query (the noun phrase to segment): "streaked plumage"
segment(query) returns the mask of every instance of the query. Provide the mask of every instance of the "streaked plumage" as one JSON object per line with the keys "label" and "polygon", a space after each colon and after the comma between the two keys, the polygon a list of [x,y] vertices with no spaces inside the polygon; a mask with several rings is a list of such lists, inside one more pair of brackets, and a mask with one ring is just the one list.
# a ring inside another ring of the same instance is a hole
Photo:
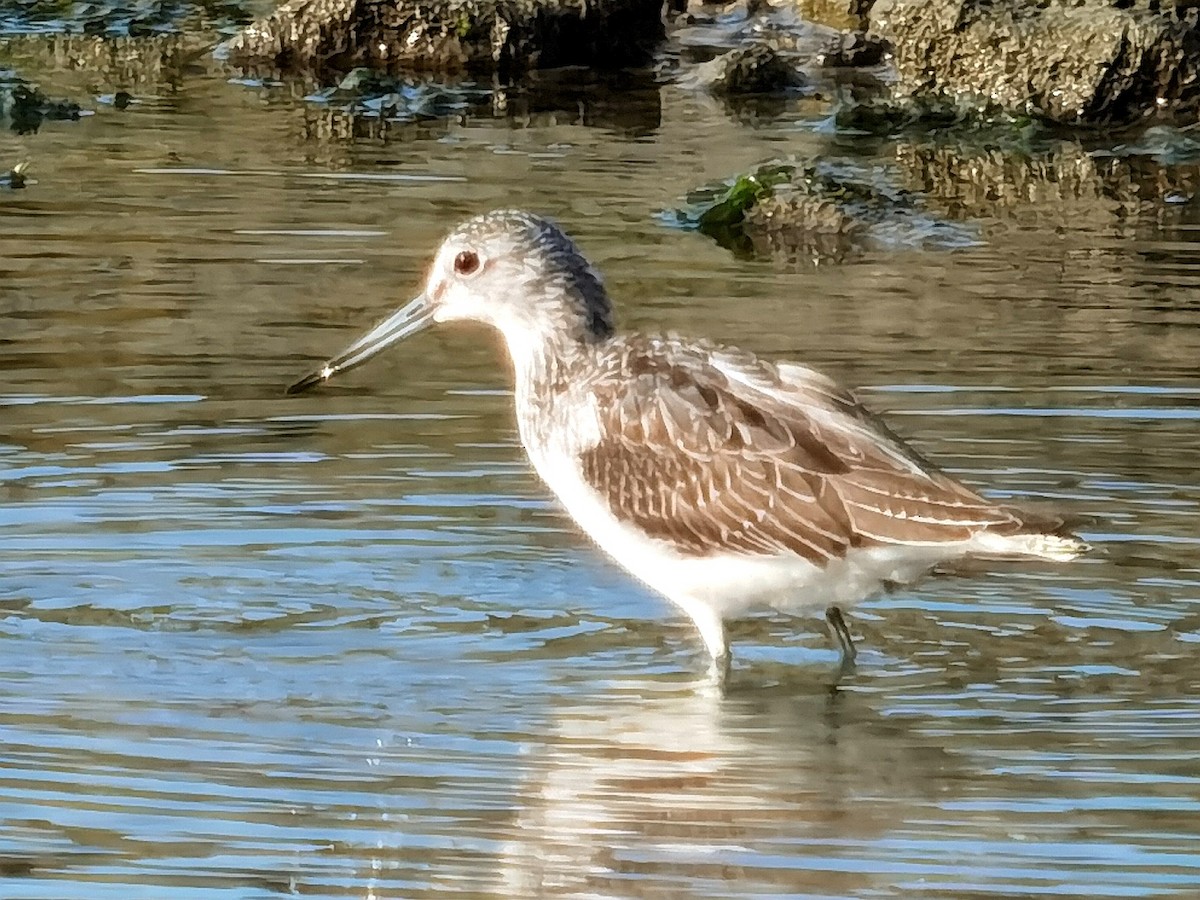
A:
{"label": "streaked plumage", "polygon": [[582,528],[624,567],[685,610],[695,621],[715,662],[728,664],[724,621],[761,606],[796,612],[828,610],[845,653],[854,653],[839,612],[892,583],[907,583],[938,564],[969,556],[1071,559],[1085,547],[1056,523],[990,501],[942,473],[901,442],[848,391],[811,369],[789,363],[771,364],[743,351],[671,337],[614,336],[612,308],[599,277],[568,237],[544,219],[520,211],[502,211],[471,219],[450,235],[438,251],[424,294],[292,389],[301,390],[355,364],[432,321],[471,319],[493,325],[505,339],[514,367],[518,428],[533,465]]}

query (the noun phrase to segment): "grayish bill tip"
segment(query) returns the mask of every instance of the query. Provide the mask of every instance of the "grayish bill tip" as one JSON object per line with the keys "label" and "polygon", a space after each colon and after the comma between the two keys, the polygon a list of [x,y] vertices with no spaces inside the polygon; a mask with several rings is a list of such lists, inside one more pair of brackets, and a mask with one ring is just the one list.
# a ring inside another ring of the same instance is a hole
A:
{"label": "grayish bill tip", "polygon": [[326,365],[306,375],[286,388],[286,395],[295,395],[306,391],[313,387],[323,383],[334,373],[334,369],[328,365]]}

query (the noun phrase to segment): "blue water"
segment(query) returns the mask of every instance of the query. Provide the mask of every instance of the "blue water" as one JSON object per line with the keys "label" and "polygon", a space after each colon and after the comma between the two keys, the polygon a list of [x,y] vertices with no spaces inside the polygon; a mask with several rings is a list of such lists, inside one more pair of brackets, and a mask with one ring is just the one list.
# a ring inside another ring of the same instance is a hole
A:
{"label": "blue water", "polygon": [[[979,185],[925,169],[904,140],[854,149],[901,180],[933,181],[947,215],[964,206],[981,242],[961,250],[879,247],[830,262],[740,260],[696,233],[663,227],[661,214],[698,185],[783,151],[847,152],[806,110],[749,125],[702,97],[666,85],[622,119],[620,101],[407,125],[388,136],[354,131],[286,86],[248,88],[206,62],[169,81],[139,84],[140,104],[22,136],[0,132],[0,160],[31,157],[38,184],[0,196],[0,731],[0,895],[11,898],[572,896],[577,897],[1190,897],[1200,894],[1200,597],[1195,360],[1200,359],[1200,219],[1193,204],[1034,194],[972,206]],[[515,438],[506,377],[492,338],[468,329],[428,334],[315,394],[285,399],[282,387],[416,291],[432,247],[462,217],[503,203],[556,215],[605,273],[628,327],[683,330],[817,365],[851,384],[926,453],[997,498],[1048,503],[1082,516],[1096,554],[1072,566],[990,566],[876,599],[853,616],[861,664],[841,680],[823,622],[762,617],[733,627],[735,670],[727,695],[707,688],[703,651],[688,622],[591,551],[529,473]],[[110,90],[103,74],[43,63],[42,79],[62,92]]]}

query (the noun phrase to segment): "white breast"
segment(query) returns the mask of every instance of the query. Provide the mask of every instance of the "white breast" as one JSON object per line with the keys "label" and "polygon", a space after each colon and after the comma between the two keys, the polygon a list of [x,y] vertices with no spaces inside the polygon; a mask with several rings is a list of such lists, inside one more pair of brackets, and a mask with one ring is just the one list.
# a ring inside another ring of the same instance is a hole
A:
{"label": "white breast", "polygon": [[880,590],[886,582],[910,582],[940,560],[956,555],[953,548],[886,546],[852,551],[845,557],[820,567],[794,554],[758,555],[718,552],[710,556],[683,555],[667,542],[648,535],[634,524],[616,517],[604,497],[584,479],[579,455],[598,444],[600,424],[589,396],[582,392],[562,401],[570,411],[544,416],[545,410],[524,395],[527,380],[517,377],[517,406],[521,437],[535,470],[559,499],[566,511],[600,548],[638,579],[676,604],[692,617],[712,649],[722,641],[720,622],[766,606],[790,613],[820,613],[833,604],[848,608]]}
{"label": "white breast", "polygon": [[636,577],[695,617],[700,612],[728,619],[765,606],[796,613],[819,612],[834,603],[849,607],[878,590],[885,581],[908,581],[945,554],[937,551],[929,558],[914,559],[911,548],[880,548],[854,552],[844,560],[837,560],[821,568],[795,555],[760,556],[726,553],[703,557],[682,555],[667,542],[647,535],[635,526],[616,517],[600,494],[584,480],[576,453],[530,441],[526,446],[536,471],[556,495],[567,512],[601,549]]}

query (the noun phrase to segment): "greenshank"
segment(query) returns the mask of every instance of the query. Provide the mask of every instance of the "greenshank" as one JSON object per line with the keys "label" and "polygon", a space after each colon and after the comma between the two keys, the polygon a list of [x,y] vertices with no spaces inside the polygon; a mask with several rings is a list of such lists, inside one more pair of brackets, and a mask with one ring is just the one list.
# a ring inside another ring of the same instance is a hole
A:
{"label": "greenshank", "polygon": [[533,467],[584,532],[630,573],[680,607],[695,623],[720,678],[729,671],[726,622],[762,607],[793,614],[823,612],[846,662],[854,662],[855,648],[841,611],[890,586],[910,583],[937,566],[971,557],[1070,560],[1087,548],[1058,521],[989,500],[937,469],[899,439],[849,391],[812,369],[789,362],[771,363],[739,349],[669,336],[618,335],[613,306],[600,276],[569,237],[551,221],[525,211],[501,210],[470,219],[452,231],[436,253],[421,294],[288,390],[296,394],[360,364],[391,345],[435,323],[464,320],[486,324],[500,333],[513,367],[518,431]]}

